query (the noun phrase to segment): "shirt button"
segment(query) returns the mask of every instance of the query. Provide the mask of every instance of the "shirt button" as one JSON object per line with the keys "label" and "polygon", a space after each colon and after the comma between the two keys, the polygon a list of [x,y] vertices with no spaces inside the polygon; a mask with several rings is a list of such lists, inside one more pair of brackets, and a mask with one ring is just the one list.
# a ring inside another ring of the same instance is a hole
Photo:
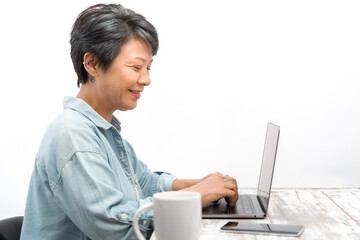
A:
{"label": "shirt button", "polygon": [[124,213],[120,215],[123,220],[124,218],[124,221],[127,217],[128,216]]}
{"label": "shirt button", "polygon": [[138,184],[138,179],[135,179],[135,183]]}

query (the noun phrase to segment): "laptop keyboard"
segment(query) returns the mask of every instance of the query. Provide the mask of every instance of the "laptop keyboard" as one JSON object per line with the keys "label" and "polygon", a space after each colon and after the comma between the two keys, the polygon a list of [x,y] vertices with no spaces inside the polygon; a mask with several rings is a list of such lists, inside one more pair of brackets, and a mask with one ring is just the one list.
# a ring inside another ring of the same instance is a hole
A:
{"label": "laptop keyboard", "polygon": [[231,207],[223,200],[217,204],[214,204],[203,209],[204,213],[211,214],[253,214],[256,212],[250,195],[239,195],[239,198],[237,202],[235,207]]}
{"label": "laptop keyboard", "polygon": [[256,212],[255,208],[251,199],[253,197],[250,195],[239,195],[239,198],[237,202],[235,207],[231,207],[226,203],[224,199],[220,200],[219,203],[212,204],[207,206],[203,208],[203,213],[206,214],[255,214]]}
{"label": "laptop keyboard", "polygon": [[236,208],[236,212],[241,213],[250,214],[255,213],[255,209],[251,199],[251,196],[249,195],[239,195],[239,199],[236,204],[236,207],[233,207],[235,213],[235,208]]}

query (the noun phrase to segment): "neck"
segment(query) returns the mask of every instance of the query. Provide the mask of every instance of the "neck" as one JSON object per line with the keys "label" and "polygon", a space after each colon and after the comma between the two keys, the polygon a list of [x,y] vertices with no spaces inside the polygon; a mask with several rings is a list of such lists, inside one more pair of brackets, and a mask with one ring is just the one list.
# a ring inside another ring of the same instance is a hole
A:
{"label": "neck", "polygon": [[93,88],[90,87],[91,83],[86,83],[81,85],[80,89],[76,97],[81,99],[84,101],[91,107],[101,116],[107,121],[111,124],[111,121],[114,110],[106,107],[108,105],[106,104],[99,99],[101,99]]}

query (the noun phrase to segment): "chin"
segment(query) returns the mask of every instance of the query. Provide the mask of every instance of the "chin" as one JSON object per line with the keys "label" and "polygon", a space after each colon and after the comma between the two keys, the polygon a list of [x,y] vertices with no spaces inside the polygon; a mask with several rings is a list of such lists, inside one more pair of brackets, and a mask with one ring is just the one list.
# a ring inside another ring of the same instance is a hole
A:
{"label": "chin", "polygon": [[119,107],[118,110],[122,111],[126,111],[135,109],[137,105],[136,103],[135,105],[125,106]]}

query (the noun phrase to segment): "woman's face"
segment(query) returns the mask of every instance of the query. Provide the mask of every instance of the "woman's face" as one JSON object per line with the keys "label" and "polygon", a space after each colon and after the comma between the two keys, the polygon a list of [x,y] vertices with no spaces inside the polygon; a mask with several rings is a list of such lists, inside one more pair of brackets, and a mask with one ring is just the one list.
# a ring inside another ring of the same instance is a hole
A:
{"label": "woman's face", "polygon": [[136,38],[132,38],[126,43],[122,47],[117,57],[113,61],[109,68],[106,71],[100,70],[95,82],[100,102],[102,102],[102,105],[110,111],[120,110],[124,111],[133,109],[137,106],[137,102],[140,97],[144,87],[150,85],[150,79],[149,72],[152,61],[152,54],[151,50],[144,41]]}

